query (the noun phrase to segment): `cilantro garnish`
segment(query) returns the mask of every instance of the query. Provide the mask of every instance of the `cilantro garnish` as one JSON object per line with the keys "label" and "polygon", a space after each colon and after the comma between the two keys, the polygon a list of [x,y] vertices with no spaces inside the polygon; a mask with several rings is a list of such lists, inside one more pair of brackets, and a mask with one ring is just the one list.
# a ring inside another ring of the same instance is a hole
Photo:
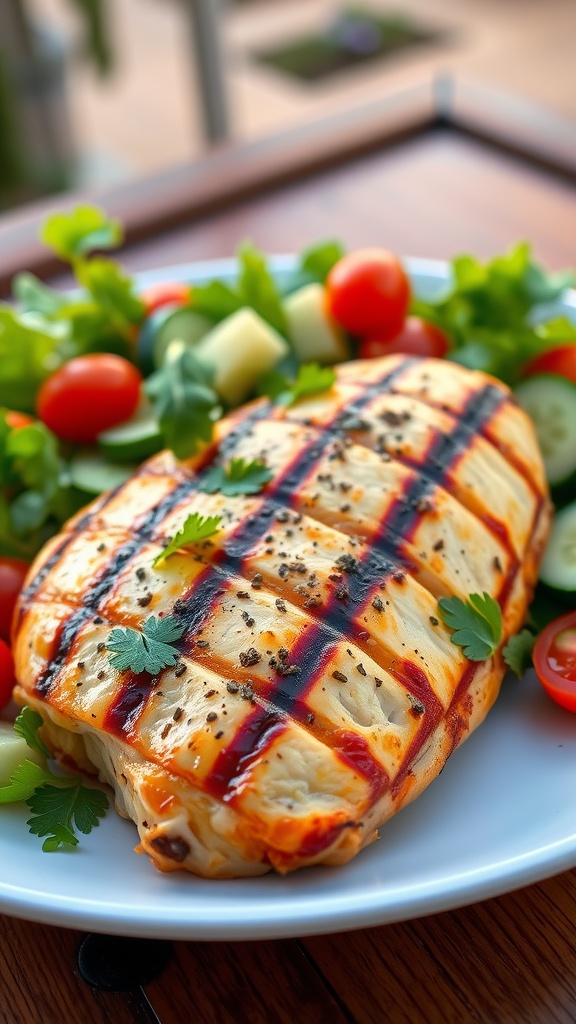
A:
{"label": "cilantro garnish", "polygon": [[465,655],[470,661],[485,661],[495,652],[500,642],[502,630],[502,617],[500,605],[487,593],[482,594],[470,594],[466,602],[457,597],[441,598],[438,603],[440,616],[445,625],[454,630],[451,639],[452,643],[462,647]]}
{"label": "cilantro garnish", "polygon": [[27,822],[31,833],[45,838],[42,848],[45,852],[53,852],[64,846],[77,846],[79,841],[74,832],[74,827],[84,834],[89,834],[105,814],[108,807],[108,799],[105,793],[99,790],[86,787],[80,779],[70,779],[60,780],[52,775],[51,782],[40,785],[26,801],[33,815]]}
{"label": "cilantro garnish", "polygon": [[292,405],[302,398],[327,391],[332,387],[336,379],[336,375],[333,369],[328,367],[322,367],[315,363],[306,363],[299,367],[296,379],[291,381],[280,373],[274,372],[267,375],[261,383],[261,390],[278,404],[287,407]]}
{"label": "cilantro garnish", "polygon": [[172,616],[161,618],[150,616],[143,624],[141,631],[128,627],[115,628],[111,631],[107,644],[108,651],[113,652],[109,659],[111,665],[120,671],[129,669],[138,674],[146,671],[152,675],[156,675],[166,667],[174,665],[179,660],[179,654],[171,645],[182,636],[185,627]]}
{"label": "cilantro garnish", "polygon": [[48,781],[52,782],[56,778],[49,770],[26,758],[17,765],[12,774],[8,785],[0,788],[0,804],[26,801],[31,797],[36,789]]}
{"label": "cilantro garnish", "polygon": [[517,634],[511,637],[503,649],[504,662],[520,679],[532,664],[532,654],[536,639],[536,636],[528,629],[524,629]]}
{"label": "cilantro garnish", "polygon": [[236,458],[231,460],[228,466],[215,466],[207,472],[200,486],[201,490],[207,493],[214,493],[218,491],[230,497],[242,494],[246,495],[259,493],[262,489],[272,478],[273,474],[263,462],[258,460],[249,461],[242,458]]}
{"label": "cilantro garnish", "polygon": [[17,717],[14,723],[14,731],[25,740],[28,746],[45,757],[49,759],[52,755],[39,736],[39,730],[43,723],[42,717],[39,713],[28,707],[24,707]]}
{"label": "cilantro garnish", "polygon": [[[63,846],[78,846],[75,828],[87,836],[105,814],[109,804],[108,798],[104,792],[85,786],[82,779],[56,775],[45,766],[24,757],[13,771],[8,785],[0,788],[0,804],[25,802],[33,813],[27,822],[30,832],[45,839],[42,849],[46,852],[53,852]],[[52,756],[38,735],[42,720],[41,715],[26,706],[19,715],[14,725],[15,732],[25,740],[29,747],[45,757]]]}
{"label": "cilantro garnish", "polygon": [[265,256],[249,242],[244,242],[238,249],[237,254],[240,272],[238,284],[239,291],[245,304],[254,309],[262,318],[283,335],[287,334],[288,330],[286,318],[277,286],[268,269]]}
{"label": "cilantro garnish", "polygon": [[217,532],[222,521],[220,516],[210,516],[204,517],[195,512],[187,517],[180,529],[169,543],[156,557],[153,563],[154,567],[160,561],[165,559],[182,548],[208,538]]}
{"label": "cilantro garnish", "polygon": [[213,424],[220,407],[220,400],[210,385],[211,375],[181,340],[174,340],[167,348],[162,367],[146,380],[144,390],[151,402],[160,425],[165,443],[180,458],[185,458],[194,453],[201,442],[208,442],[212,439]]}

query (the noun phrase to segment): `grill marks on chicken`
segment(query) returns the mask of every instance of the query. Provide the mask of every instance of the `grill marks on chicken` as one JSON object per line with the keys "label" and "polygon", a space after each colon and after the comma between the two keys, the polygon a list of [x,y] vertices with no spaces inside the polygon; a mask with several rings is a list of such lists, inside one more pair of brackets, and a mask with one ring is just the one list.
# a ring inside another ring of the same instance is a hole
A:
{"label": "grill marks on chicken", "polygon": [[[547,529],[548,513],[539,457],[528,423],[498,383],[450,364],[396,357],[340,367],[338,386],[285,412],[262,403],[223,421],[218,457],[265,458],[275,477],[259,497],[231,499],[198,491],[215,449],[183,465],[164,454],[149,462],[128,485],[91,506],[47,551],[23,598],[17,648],[22,700],[35,703],[51,721],[53,743],[62,745],[65,728],[83,736],[89,756],[115,785],[120,808],[137,820],[143,845],[163,869],[182,865],[208,875],[261,873],[272,865],[283,871],[311,862],[342,863],[373,838],[378,824],[423,789],[440,769],[451,750],[484,716],[496,695],[503,671],[499,659],[479,666],[468,662],[436,616],[438,596],[487,590],[501,601],[506,636],[521,624]],[[181,661],[157,677],[112,672],[104,648],[111,624],[137,625],[149,614],[177,614],[186,628],[180,643]],[[175,555],[152,571],[154,556],[191,511],[223,515],[221,532],[191,552]],[[512,460],[506,434],[509,423],[513,437],[522,434]]]}

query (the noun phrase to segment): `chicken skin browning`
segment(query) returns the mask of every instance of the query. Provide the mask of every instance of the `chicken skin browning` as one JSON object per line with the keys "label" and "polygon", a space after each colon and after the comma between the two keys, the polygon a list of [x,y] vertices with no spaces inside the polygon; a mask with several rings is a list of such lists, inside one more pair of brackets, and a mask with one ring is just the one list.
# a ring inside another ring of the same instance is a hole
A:
{"label": "chicken skin browning", "polygon": [[[497,695],[505,670],[501,647],[523,625],[550,524],[550,509],[542,463],[531,424],[499,381],[448,362],[394,356],[341,365],[332,389],[284,410],[261,399],[219,422],[215,445],[184,463],[166,451],[150,460],[123,486],[102,496],[67,524],[35,560],[22,595],[15,628],[16,700],[41,712],[44,737],[61,759],[97,774],[114,788],[117,811],[135,821],[143,850],[162,871],[186,869],[206,877],[248,876],[318,864],[343,864],[376,838],[378,827],[434,780],[457,745],[482,721]],[[175,616],[184,631],[177,642],[178,662],[155,675],[113,669],[107,645],[112,627],[140,627],[151,616]],[[492,594],[502,609],[503,635],[499,650],[486,662],[469,662],[438,614],[439,597]],[[264,460],[273,478],[258,494],[230,497],[201,491],[203,477],[212,466],[237,458]],[[193,512],[222,518],[218,532],[154,565],[155,558]]]}

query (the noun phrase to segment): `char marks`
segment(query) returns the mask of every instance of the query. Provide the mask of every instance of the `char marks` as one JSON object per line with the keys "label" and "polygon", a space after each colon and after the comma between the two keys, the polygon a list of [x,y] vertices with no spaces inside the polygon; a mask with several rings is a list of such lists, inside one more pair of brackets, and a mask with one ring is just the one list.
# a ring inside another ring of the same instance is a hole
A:
{"label": "char marks", "polygon": [[[502,390],[488,383],[481,391],[473,392],[449,435],[436,434],[428,455],[425,473],[417,467],[370,537],[366,550],[350,562],[345,574],[350,603],[346,604],[333,599],[310,612],[311,626],[290,651],[289,661],[297,670],[287,677],[280,672],[266,685],[258,683],[256,706],[219,755],[203,785],[210,794],[233,803],[240,780],[283,730],[289,717],[312,729],[306,710],[306,696],[323,673],[333,651],[346,636],[362,643],[353,615],[393,573],[413,571],[404,549],[422,517],[422,505],[435,487],[445,485],[447,472],[455,466],[476,430],[480,433],[506,398]],[[209,617],[230,575],[243,576],[245,559],[269,528],[270,517],[287,505],[338,434],[339,408],[332,421],[322,432],[310,430],[310,439],[282,472],[265,490],[256,513],[245,517],[180,600],[186,630],[180,649],[186,651],[190,634],[199,630]],[[80,628],[94,615],[122,569],[183,499],[199,490],[203,470],[196,477],[183,479],[135,528],[133,536],[122,546],[94,584],[84,593],[84,605],[65,621],[54,641],[51,662],[36,683],[38,695],[47,698]],[[424,671],[407,659],[388,670],[424,707],[419,728],[406,754],[394,785],[398,787],[441,719],[443,709]],[[376,800],[389,784],[388,776],[359,736],[354,744],[345,730],[322,730],[314,733],[370,784],[371,800]],[[138,676],[127,674],[105,718],[105,728],[124,738],[133,730],[155,684],[145,673]],[[380,379],[364,387],[361,395],[346,407],[347,414],[359,414],[377,396],[389,391],[413,360],[403,360]],[[263,404],[243,418],[226,437],[219,452],[225,458],[256,421],[271,417],[270,407]],[[65,541],[37,576],[27,600],[40,588],[67,546]],[[519,564],[511,556],[509,571],[499,596],[505,602]],[[474,666],[467,666],[456,693],[469,686],[474,673]],[[90,519],[84,516],[75,529],[85,529]]]}

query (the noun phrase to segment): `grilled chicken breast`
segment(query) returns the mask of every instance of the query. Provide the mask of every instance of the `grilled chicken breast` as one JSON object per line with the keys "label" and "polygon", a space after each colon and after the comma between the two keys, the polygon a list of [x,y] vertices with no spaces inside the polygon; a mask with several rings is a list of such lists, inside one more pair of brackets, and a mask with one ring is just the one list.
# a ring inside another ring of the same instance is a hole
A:
{"label": "grilled chicken breast", "polygon": [[[114,788],[118,811],[136,821],[143,850],[161,870],[186,869],[207,877],[255,875],[318,863],[343,864],[376,837],[380,825],[433,781],[456,746],[482,721],[496,697],[505,669],[500,651],[484,663],[469,662],[437,615],[439,597],[487,592],[500,602],[504,624],[502,645],[523,623],[549,526],[550,510],[541,460],[531,425],[500,382],[447,362],[394,357],[342,365],[333,389],[285,410],[260,400],[220,422],[216,446],[184,463],[165,452],[150,460],[124,486],[97,499],[48,544],[33,566],[21,599],[14,641],[19,701],[38,709],[45,721],[45,738],[61,757],[96,772]],[[140,627],[149,615],[175,615],[184,627],[177,664],[155,676],[112,669],[106,647],[112,626]],[[208,466],[237,457],[265,460],[274,478],[258,495],[231,498],[198,490]],[[193,511],[223,517],[215,536],[152,566],[155,557]]]}

